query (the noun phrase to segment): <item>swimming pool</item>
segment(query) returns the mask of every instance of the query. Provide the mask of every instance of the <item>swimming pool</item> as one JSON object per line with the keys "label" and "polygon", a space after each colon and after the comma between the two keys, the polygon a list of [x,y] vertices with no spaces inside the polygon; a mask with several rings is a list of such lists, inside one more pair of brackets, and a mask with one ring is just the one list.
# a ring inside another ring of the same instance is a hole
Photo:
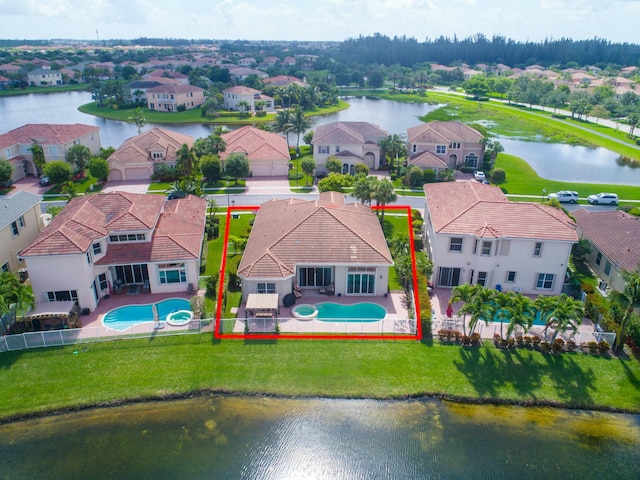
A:
{"label": "swimming pool", "polygon": [[[386,315],[386,310],[381,306],[377,304],[369,302],[365,302],[349,305],[344,305],[331,302],[323,302],[316,305],[303,304],[293,308],[291,313],[299,318],[316,318],[321,321],[344,322],[375,322],[383,319]],[[311,311],[310,307],[318,311],[316,316],[315,312]]]}
{"label": "swimming pool", "polygon": [[128,305],[116,308],[104,315],[102,322],[104,326],[116,330],[123,331],[133,326],[144,323],[154,323],[153,305],[155,304],[159,320],[163,322],[170,313],[182,310],[191,310],[189,301],[181,298],[171,298],[152,304],[138,304]]}

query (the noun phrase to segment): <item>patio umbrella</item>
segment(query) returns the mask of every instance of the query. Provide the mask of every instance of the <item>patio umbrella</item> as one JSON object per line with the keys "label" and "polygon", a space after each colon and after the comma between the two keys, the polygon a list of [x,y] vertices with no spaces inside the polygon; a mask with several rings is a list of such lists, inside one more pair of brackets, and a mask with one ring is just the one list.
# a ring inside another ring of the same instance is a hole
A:
{"label": "patio umbrella", "polygon": [[446,312],[446,316],[449,318],[451,318],[453,314],[452,305],[453,304],[449,303],[448,304]]}

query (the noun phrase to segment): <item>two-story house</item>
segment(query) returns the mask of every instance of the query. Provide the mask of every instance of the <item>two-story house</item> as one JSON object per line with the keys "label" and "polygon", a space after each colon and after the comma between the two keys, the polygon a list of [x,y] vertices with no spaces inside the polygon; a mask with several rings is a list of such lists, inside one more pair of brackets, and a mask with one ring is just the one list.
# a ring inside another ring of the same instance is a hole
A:
{"label": "two-story house", "polygon": [[41,219],[40,196],[24,191],[18,191],[10,195],[0,197],[0,271],[17,272],[25,266],[24,262],[19,258],[20,251],[27,246],[37,237],[44,227]]}
{"label": "two-story house", "polygon": [[[460,122],[449,122],[435,121],[408,128],[407,133],[407,150],[409,154],[408,164],[422,166],[425,161],[424,157],[438,157],[449,169],[455,169],[463,167],[472,168],[477,168],[481,165],[484,153],[484,147],[481,142],[483,135],[476,130]],[[430,160],[435,166],[427,168],[439,168],[436,161]]]}
{"label": "two-story house", "polygon": [[185,144],[190,148],[194,145],[194,137],[160,128],[154,128],[128,139],[108,157],[107,161],[109,165],[109,180],[114,181],[149,180],[159,164],[163,164],[175,168],[178,150]]}
{"label": "two-story house", "polygon": [[78,124],[27,124],[23,126],[0,135],[0,158],[6,158],[12,165],[13,169],[12,180],[17,181],[28,175],[34,175],[38,174],[31,150],[35,143],[41,146],[44,154],[45,162],[56,160],[65,160],[68,150],[75,145],[83,145],[89,148],[94,155],[100,151],[101,145],[99,127],[90,125]]}
{"label": "two-story house", "polygon": [[581,208],[574,212],[580,238],[587,239],[591,245],[591,252],[588,258],[589,265],[601,280],[599,284],[600,290],[605,294],[612,289],[619,292],[623,291],[626,286],[621,274],[623,270],[634,272],[640,267],[640,249],[638,245],[640,237],[640,218],[628,214],[622,211],[616,210],[593,212]]}
{"label": "two-story house", "polygon": [[206,200],[192,196],[181,199],[169,200],[160,195],[113,192],[73,198],[32,243],[22,250],[21,256],[26,262],[36,302],[75,301],[82,308],[95,309],[101,298],[127,286],[146,287],[151,293],[184,292],[189,291],[189,284],[197,286],[203,242],[206,208]]}
{"label": "two-story house", "polygon": [[578,239],[574,223],[560,210],[536,203],[510,202],[498,187],[471,181],[428,184],[424,186],[426,200],[425,209],[425,243],[427,252],[434,265],[433,284],[438,287],[454,287],[465,283],[476,284],[500,290],[511,290],[529,294],[557,295],[561,293],[572,246]]}
{"label": "two-story house", "polygon": [[174,112],[178,111],[178,107],[184,106],[186,110],[197,108],[201,106],[204,102],[204,89],[196,86],[188,85],[160,85],[146,90],[148,109],[165,112]]}
{"label": "two-story house", "polygon": [[63,83],[62,74],[58,71],[45,68],[38,68],[27,73],[27,78],[29,85],[34,86],[41,86],[60,85]]}
{"label": "two-story house", "polygon": [[254,112],[258,110],[262,110],[268,112],[275,112],[275,106],[273,98],[263,94],[258,90],[249,87],[241,86],[235,86],[223,90],[224,108],[228,110]]}
{"label": "two-story house", "polygon": [[366,165],[373,170],[378,170],[383,162],[379,142],[389,136],[388,132],[373,124],[366,122],[333,122],[328,124],[317,126],[312,140],[314,159],[320,171],[324,168],[327,158],[334,155],[342,164],[342,174],[354,174],[356,164],[361,163]]}

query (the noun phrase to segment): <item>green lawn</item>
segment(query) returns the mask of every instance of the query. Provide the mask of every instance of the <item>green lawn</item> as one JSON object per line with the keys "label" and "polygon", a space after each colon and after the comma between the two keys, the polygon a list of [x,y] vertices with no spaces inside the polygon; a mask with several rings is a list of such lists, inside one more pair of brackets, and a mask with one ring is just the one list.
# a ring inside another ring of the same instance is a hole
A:
{"label": "green lawn", "polygon": [[77,84],[73,85],[50,86],[44,87],[35,87],[0,89],[0,96],[14,96],[32,94],[40,94],[55,93],[71,91],[82,91],[91,89],[91,84]]}
{"label": "green lawn", "polygon": [[123,399],[157,397],[205,389],[246,394],[266,393],[289,396],[307,396],[393,398],[429,394],[443,394],[470,398],[557,402],[573,406],[592,407],[605,406],[640,411],[640,365],[636,359],[623,360],[579,354],[552,356],[524,349],[503,352],[490,345],[475,349],[413,342],[333,341],[215,341],[208,335],[164,337],[2,353],[0,401],[0,418],[22,413],[40,412],[72,406],[91,405]]}
{"label": "green lawn", "polygon": [[[77,188],[77,193],[80,195],[87,193],[96,193],[100,191],[104,184],[99,183],[96,178],[87,173],[85,177],[73,180],[73,182]],[[43,195],[46,201],[61,200],[67,200],[70,198],[66,195],[61,193],[61,186],[53,186]]]}

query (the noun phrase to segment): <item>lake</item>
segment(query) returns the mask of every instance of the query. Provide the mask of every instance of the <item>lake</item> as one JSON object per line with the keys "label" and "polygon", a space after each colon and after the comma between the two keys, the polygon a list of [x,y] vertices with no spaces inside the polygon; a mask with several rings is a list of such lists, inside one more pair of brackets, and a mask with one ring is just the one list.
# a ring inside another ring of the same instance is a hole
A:
{"label": "lake", "polygon": [[114,408],[88,410],[76,413],[30,420],[0,426],[0,478],[75,479],[120,479],[161,478],[197,480],[202,479],[423,479],[511,478],[540,479],[640,478],[640,416],[549,409],[461,405],[430,400],[386,401],[318,399],[283,399],[244,397],[211,396],[186,400],[138,404]]}
{"label": "lake", "polygon": [[[623,184],[640,185],[640,169],[618,163],[619,155],[603,148],[589,148],[577,146],[524,141],[512,138],[500,138],[506,153],[513,154],[527,161],[541,177],[560,181]],[[28,123],[81,123],[99,126],[103,146],[119,147],[127,138],[137,135],[137,129],[134,125],[123,122],[103,119],[82,113],[77,110],[78,106],[91,102],[91,94],[87,92],[67,92],[62,93],[5,97],[0,97],[0,134]],[[378,125],[390,133],[406,134],[406,128],[420,124],[419,117],[435,109],[438,105],[396,102],[387,100],[358,97],[347,97],[351,108],[335,113],[313,118],[313,127],[335,121],[366,121]],[[160,125],[148,124],[145,129],[156,126],[173,130],[198,138],[208,136],[214,129],[215,125],[187,124],[166,124]],[[295,137],[290,135],[290,143],[295,144]],[[490,132],[492,126],[486,125]],[[226,126],[231,129],[238,126]]]}

